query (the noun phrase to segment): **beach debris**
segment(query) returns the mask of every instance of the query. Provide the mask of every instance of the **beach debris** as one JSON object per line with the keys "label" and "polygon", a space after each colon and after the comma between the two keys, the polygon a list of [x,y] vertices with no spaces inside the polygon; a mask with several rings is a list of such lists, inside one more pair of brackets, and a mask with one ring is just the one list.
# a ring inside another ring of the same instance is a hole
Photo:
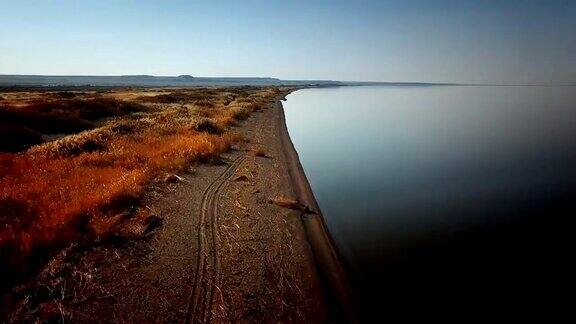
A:
{"label": "beach debris", "polygon": [[164,181],[164,182],[169,183],[174,183],[185,180],[185,179],[177,175],[173,174],[169,174],[165,176]]}
{"label": "beach debris", "polygon": [[127,222],[121,226],[117,233],[120,237],[128,239],[132,239],[141,238],[147,237],[154,233],[163,223],[163,219],[156,215],[152,215],[145,217],[137,217]]}
{"label": "beach debris", "polygon": [[260,149],[255,149],[253,152],[254,156],[258,157],[271,158],[269,155],[268,156],[264,150],[259,148]]}
{"label": "beach debris", "polygon": [[289,209],[302,211],[305,214],[317,214],[317,212],[312,209],[307,205],[304,204],[297,200],[280,196],[274,198],[271,198],[269,201],[270,203]]}
{"label": "beach debris", "polygon": [[245,175],[241,175],[237,176],[234,180],[234,181],[241,182],[248,182],[249,180],[249,178]]}
{"label": "beach debris", "polygon": [[295,210],[303,210],[305,206],[298,201],[296,200],[280,196],[270,199],[270,202],[281,207],[287,208]]}
{"label": "beach debris", "polygon": [[278,206],[296,210],[300,210],[301,208],[301,204],[296,200],[280,196],[269,199],[269,202]]}
{"label": "beach debris", "polygon": [[146,218],[147,226],[146,225],[146,230],[144,232],[144,236],[146,237],[153,234],[159,227],[163,225],[164,219],[156,215],[151,215]]}

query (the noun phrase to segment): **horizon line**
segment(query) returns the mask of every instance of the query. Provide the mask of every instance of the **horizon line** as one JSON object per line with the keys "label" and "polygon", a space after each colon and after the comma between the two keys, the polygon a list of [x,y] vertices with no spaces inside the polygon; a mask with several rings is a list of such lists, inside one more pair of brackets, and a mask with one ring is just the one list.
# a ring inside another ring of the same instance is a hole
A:
{"label": "horizon line", "polygon": [[369,80],[355,81],[345,80],[323,79],[284,79],[268,76],[267,77],[261,76],[195,76],[190,74],[168,75],[140,74],[80,74],[21,74],[17,73],[9,74],[0,73],[0,76],[35,77],[143,77],[166,78],[177,78],[188,77],[200,79],[268,79],[282,81],[315,81],[328,82],[351,83],[359,83],[408,84],[421,84],[442,85],[465,86],[576,86],[576,81],[564,82],[547,82],[525,83],[503,83],[499,82],[491,83],[484,82],[478,83],[472,82],[418,81],[375,81]]}

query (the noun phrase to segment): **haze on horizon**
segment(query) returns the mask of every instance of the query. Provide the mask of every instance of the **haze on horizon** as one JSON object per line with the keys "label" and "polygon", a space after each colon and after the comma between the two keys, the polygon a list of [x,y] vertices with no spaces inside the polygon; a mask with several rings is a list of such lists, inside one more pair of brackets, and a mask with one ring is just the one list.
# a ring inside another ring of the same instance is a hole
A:
{"label": "haze on horizon", "polygon": [[576,1],[549,1],[464,1],[448,0],[426,1],[377,0],[336,1],[208,1],[199,3],[190,1],[47,1],[2,1],[0,8],[0,74],[85,75],[125,75],[129,74],[270,77],[285,79],[324,79],[354,81],[400,81],[498,83],[576,83]]}

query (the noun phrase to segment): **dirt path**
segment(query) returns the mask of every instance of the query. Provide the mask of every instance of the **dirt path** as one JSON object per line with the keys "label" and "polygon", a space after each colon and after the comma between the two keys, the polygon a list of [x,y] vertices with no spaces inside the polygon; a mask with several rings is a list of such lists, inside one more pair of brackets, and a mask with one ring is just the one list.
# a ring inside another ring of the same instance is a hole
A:
{"label": "dirt path", "polygon": [[[245,159],[245,155],[240,155],[230,165],[204,192],[202,199],[200,218],[198,226],[198,260],[196,274],[194,280],[193,289],[187,314],[187,322],[195,323],[196,322],[211,322],[215,297],[215,289],[219,290],[220,280],[220,260],[218,244],[218,201],[226,184],[234,174],[236,170]],[[209,253],[210,250],[212,255],[210,266],[206,264],[206,257]],[[210,240],[205,237],[210,235]]]}

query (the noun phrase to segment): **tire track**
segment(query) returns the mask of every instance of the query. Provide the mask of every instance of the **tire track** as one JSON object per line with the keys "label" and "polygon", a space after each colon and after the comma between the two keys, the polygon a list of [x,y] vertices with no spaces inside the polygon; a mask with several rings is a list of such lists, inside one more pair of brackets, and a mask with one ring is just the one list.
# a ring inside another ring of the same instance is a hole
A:
{"label": "tire track", "polygon": [[[202,197],[201,211],[198,226],[198,262],[191,296],[187,312],[186,323],[206,323],[210,321],[215,298],[214,289],[219,285],[220,275],[220,258],[218,252],[218,202],[221,196],[224,185],[235,172],[238,167],[245,159],[244,154],[235,159],[232,164],[211,183],[205,190]],[[208,264],[207,259],[210,249],[212,252],[211,265]],[[212,271],[212,275],[210,279],[210,271]],[[201,298],[204,291],[204,299]],[[206,236],[211,236],[210,240]],[[207,227],[210,227],[207,232]]]}

